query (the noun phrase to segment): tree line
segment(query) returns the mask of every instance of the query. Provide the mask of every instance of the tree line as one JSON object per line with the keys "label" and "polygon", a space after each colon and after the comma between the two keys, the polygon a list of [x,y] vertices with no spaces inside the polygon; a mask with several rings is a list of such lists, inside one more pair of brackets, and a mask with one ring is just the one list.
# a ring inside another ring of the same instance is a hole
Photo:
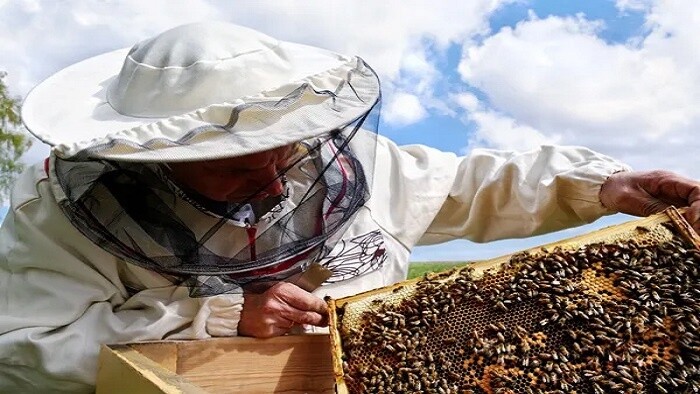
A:
{"label": "tree line", "polygon": [[21,97],[16,97],[11,95],[5,82],[6,72],[0,70],[0,205],[4,205],[8,200],[9,192],[14,181],[17,176],[23,169],[24,165],[19,160],[21,156],[31,146],[31,141],[28,134],[21,121],[20,115]]}

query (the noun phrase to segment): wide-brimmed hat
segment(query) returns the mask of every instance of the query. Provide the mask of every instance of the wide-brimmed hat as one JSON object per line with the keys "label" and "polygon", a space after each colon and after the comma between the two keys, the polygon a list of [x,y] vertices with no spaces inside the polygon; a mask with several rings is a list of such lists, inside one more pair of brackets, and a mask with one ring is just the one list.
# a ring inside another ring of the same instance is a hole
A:
{"label": "wide-brimmed hat", "polygon": [[29,93],[22,106],[22,119],[32,134],[50,146],[59,158],[79,160],[97,158],[126,161],[152,162],[206,160],[249,154],[301,141],[350,124],[365,115],[376,103],[380,95],[379,80],[372,70],[361,58],[344,56],[323,49],[277,40],[251,29],[220,22],[207,22],[179,26],[129,48],[120,49],[90,58],[63,69],[40,84]]}

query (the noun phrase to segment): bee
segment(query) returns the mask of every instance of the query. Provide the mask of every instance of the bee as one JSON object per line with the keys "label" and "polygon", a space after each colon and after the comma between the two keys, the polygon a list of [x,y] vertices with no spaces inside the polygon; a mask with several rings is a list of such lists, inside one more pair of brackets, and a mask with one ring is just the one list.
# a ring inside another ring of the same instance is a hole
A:
{"label": "bee", "polygon": [[443,341],[446,345],[450,346],[456,344],[457,340],[455,337],[451,337],[447,338]]}

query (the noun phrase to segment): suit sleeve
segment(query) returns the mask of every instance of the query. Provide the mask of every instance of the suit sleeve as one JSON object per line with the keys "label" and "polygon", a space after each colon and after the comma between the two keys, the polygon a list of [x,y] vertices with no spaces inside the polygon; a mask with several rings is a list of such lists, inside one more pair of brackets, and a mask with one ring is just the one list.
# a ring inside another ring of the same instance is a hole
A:
{"label": "suit sleeve", "polygon": [[407,247],[438,243],[456,239],[467,239],[478,242],[509,238],[526,237],[589,223],[604,215],[611,214],[601,203],[598,194],[603,183],[612,173],[629,170],[629,167],[611,158],[583,147],[567,146],[542,146],[538,149],[522,152],[475,149],[466,156],[459,156],[420,145],[399,147],[387,140],[380,140],[377,156],[377,181],[391,186],[385,189],[373,188],[378,196],[390,202],[382,209],[375,209],[373,213],[390,233],[394,234]]}

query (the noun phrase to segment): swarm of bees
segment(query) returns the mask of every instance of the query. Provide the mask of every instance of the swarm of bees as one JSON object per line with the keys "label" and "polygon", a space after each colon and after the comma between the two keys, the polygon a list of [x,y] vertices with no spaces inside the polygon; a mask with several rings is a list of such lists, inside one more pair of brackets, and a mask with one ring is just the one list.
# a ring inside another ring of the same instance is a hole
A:
{"label": "swarm of bees", "polygon": [[361,324],[343,326],[343,308],[337,310],[342,345],[343,379],[351,393],[375,392],[394,393],[424,392],[449,393],[658,393],[700,392],[700,252],[676,233],[666,241],[655,243],[631,241],[589,244],[573,250],[556,249],[533,254],[523,253],[512,256],[509,262],[476,278],[469,267],[458,271],[427,275],[413,287],[409,296],[391,304],[375,298],[371,309],[361,314]]}

